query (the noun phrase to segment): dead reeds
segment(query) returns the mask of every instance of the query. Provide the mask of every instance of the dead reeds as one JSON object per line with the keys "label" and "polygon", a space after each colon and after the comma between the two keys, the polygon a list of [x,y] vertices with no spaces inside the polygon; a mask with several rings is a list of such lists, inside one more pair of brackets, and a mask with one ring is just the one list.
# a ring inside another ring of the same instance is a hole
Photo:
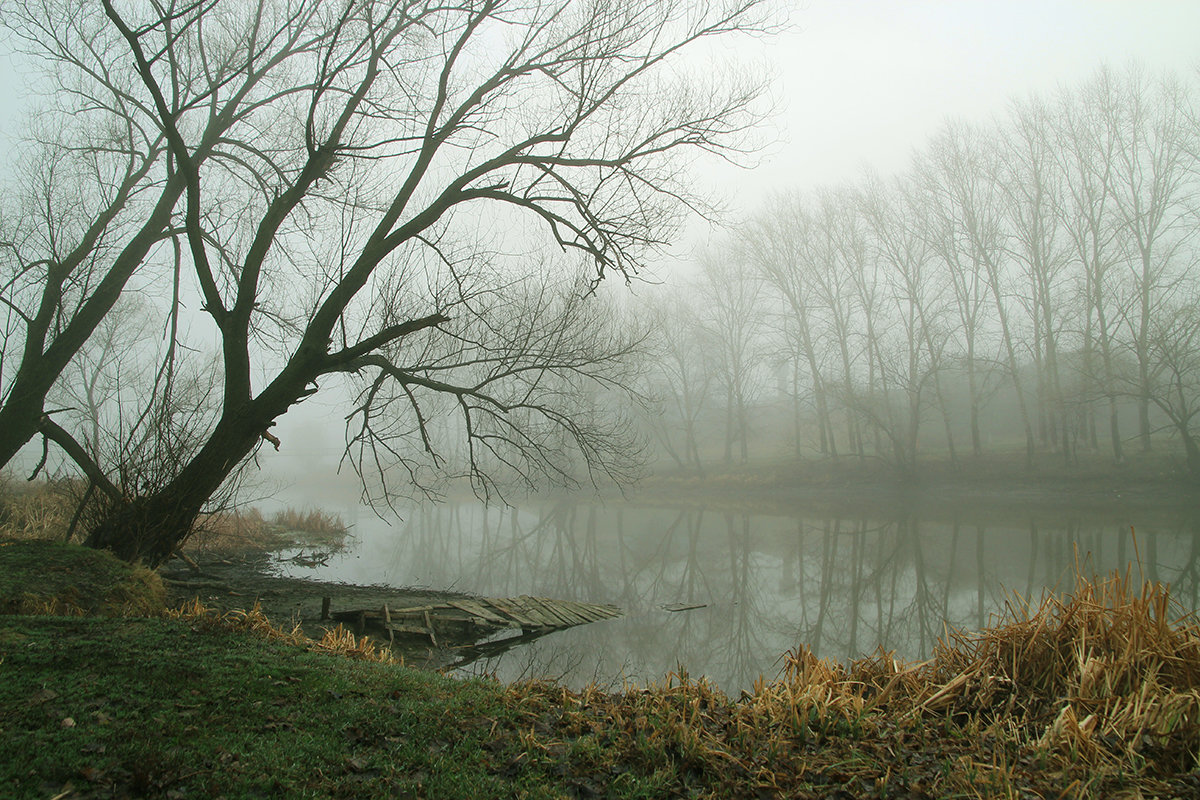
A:
{"label": "dead reeds", "polygon": [[993,626],[976,633],[953,631],[937,644],[932,660],[907,666],[885,653],[844,667],[817,659],[805,648],[789,653],[781,679],[758,690],[750,701],[766,713],[862,720],[871,710],[886,710],[891,718],[919,724],[934,718],[953,717],[976,731],[1001,726],[1048,758],[1058,757],[1072,765],[1136,773],[1150,766],[1170,770],[1195,768],[1200,750],[1200,625],[1171,599],[1168,585],[1147,581],[1136,583],[1128,571],[1101,579],[1077,576],[1073,590],[1065,595],[1046,593],[1037,604],[1012,597]]}
{"label": "dead reeds", "polygon": [[310,534],[337,536],[344,536],[348,530],[346,523],[336,514],[317,509],[298,510],[290,507],[276,513],[272,519],[272,524],[276,527],[286,531],[300,532]]}
{"label": "dead reeds", "polygon": [[1128,572],[1101,578],[1078,576],[1070,593],[1045,595],[1036,603],[1013,597],[991,626],[981,632],[948,632],[928,661],[909,664],[884,651],[846,665],[821,658],[803,646],[789,653],[776,680],[762,680],[735,700],[681,670],[662,685],[609,693],[591,687],[577,693],[549,684],[522,684],[511,688],[514,703],[529,710],[531,724],[520,741],[533,760],[555,770],[602,768],[587,762],[594,752],[650,774],[669,763],[677,781],[670,790],[683,795],[754,794],[818,797],[835,787],[851,796],[1086,797],[1140,792],[1171,797],[1192,786],[1200,750],[1200,628],[1161,583],[1134,581]]}

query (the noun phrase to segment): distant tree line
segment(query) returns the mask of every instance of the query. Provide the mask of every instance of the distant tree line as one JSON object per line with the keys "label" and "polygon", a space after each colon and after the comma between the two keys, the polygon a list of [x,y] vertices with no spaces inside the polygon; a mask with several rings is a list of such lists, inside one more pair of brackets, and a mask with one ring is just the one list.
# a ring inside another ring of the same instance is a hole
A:
{"label": "distant tree line", "polygon": [[[1014,101],[1004,117],[988,125],[949,122],[898,177],[867,176],[853,183],[775,197],[719,247],[704,253],[687,296],[660,301],[662,359],[647,385],[661,414],[650,421],[658,441],[680,466],[702,470],[701,422],[722,420],[721,460],[746,461],[755,436],[777,442],[785,418],[796,454],[879,456],[908,472],[931,443],[952,460],[985,453],[990,432],[1024,449],[1028,464],[1039,450],[1058,452],[1068,466],[1085,450],[1109,453],[1116,462],[1164,437],[1182,447],[1188,473],[1200,479],[1200,450],[1194,421],[1200,409],[1200,290],[1197,231],[1200,221],[1200,114],[1195,87],[1178,77],[1101,68],[1089,82],[1054,95]],[[1001,407],[1015,422],[1000,431]],[[776,436],[752,429],[770,421]]]}

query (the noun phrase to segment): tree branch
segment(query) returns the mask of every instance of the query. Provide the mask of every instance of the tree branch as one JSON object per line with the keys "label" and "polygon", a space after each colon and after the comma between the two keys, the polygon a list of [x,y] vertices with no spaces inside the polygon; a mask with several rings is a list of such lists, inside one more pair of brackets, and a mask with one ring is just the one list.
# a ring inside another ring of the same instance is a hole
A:
{"label": "tree branch", "polygon": [[39,430],[45,438],[55,442],[78,465],[88,478],[112,500],[118,501],[123,499],[123,495],[119,488],[113,484],[100,467],[81,445],[64,429],[56,423],[47,415],[43,415],[39,425]]}

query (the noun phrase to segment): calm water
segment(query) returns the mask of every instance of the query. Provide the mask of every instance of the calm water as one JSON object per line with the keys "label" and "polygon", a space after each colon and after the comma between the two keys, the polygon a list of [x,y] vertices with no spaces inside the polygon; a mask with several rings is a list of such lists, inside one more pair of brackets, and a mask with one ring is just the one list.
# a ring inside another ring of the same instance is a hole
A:
{"label": "calm water", "polygon": [[[285,567],[290,574],[318,579],[448,589],[499,597],[523,594],[620,605],[625,617],[558,632],[466,668],[506,679],[549,677],[577,686],[593,680],[607,685],[658,680],[682,664],[693,676],[706,675],[730,693],[750,686],[757,677],[778,674],[781,653],[805,642],[820,655],[845,661],[882,647],[905,659],[924,659],[946,626],[979,629],[1015,594],[1038,598],[1046,587],[1069,588],[1077,556],[1101,573],[1131,564],[1148,578],[1170,582],[1178,599],[1189,608],[1197,608],[1200,518],[1193,514],[1126,515],[1089,521],[1085,513],[990,524],[963,515],[957,520],[765,515],[553,501],[516,508],[487,508],[478,503],[411,508],[403,521],[389,525],[364,510],[354,521],[355,546],[318,568]],[[672,613],[662,607],[675,603],[703,604],[703,608]],[[1138,565],[1130,525],[1136,527]]]}

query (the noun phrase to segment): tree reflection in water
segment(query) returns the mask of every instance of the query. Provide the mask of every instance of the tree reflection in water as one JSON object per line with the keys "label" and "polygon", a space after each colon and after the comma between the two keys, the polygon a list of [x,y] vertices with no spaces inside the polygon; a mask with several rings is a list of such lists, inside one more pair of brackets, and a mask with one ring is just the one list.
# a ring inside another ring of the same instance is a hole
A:
{"label": "tree reflection in water", "polygon": [[[910,661],[926,657],[947,626],[980,629],[1013,593],[1036,597],[1046,588],[1068,589],[1078,558],[1085,570],[1140,569],[1146,578],[1170,582],[1175,596],[1194,610],[1200,590],[1200,519],[1197,515],[1161,513],[1118,521],[1065,513],[1021,520],[981,521],[964,513],[942,520],[901,512],[887,519],[821,514],[787,516],[581,503],[564,498],[506,509],[467,504],[418,507],[391,527],[364,513],[357,521],[358,548],[312,570],[283,565],[293,573],[321,579],[450,589],[490,596],[532,595],[621,605],[625,617],[558,632],[474,661],[465,669],[496,674],[501,680],[545,676],[577,686],[594,680],[607,685],[658,680],[682,665],[692,676],[706,675],[730,693],[749,687],[758,676],[774,677],[783,652],[804,643],[823,656],[846,661],[883,647]],[[671,613],[662,607],[671,603],[706,604],[694,610]],[[1130,525],[1136,528],[1136,556]]]}

